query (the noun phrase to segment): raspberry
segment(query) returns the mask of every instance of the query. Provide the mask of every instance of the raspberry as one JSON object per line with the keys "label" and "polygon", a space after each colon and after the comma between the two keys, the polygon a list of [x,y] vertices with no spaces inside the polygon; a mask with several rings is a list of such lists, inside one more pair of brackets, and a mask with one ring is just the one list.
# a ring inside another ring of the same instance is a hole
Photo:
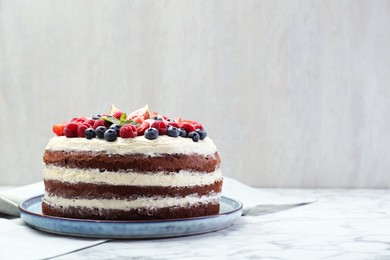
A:
{"label": "raspberry", "polygon": [[192,124],[185,122],[182,123],[182,128],[188,133],[195,131],[195,128]]}
{"label": "raspberry", "polygon": [[118,111],[116,112],[112,115],[112,116],[118,119],[120,119],[121,115],[122,117],[123,112],[119,111]]}
{"label": "raspberry", "polygon": [[78,136],[78,124],[74,123],[75,122],[71,122],[67,124],[66,124],[64,128],[64,135],[69,138],[76,137]]}
{"label": "raspberry", "polygon": [[94,130],[96,130],[96,128],[100,126],[104,126],[108,128],[109,127],[107,123],[105,123],[107,122],[101,119],[98,120],[95,120],[95,121],[92,127],[93,127]]}
{"label": "raspberry", "polygon": [[137,135],[140,136],[144,135],[144,133],[146,130],[147,129],[150,127],[150,123],[146,121],[144,121],[143,123],[136,128],[137,132]]}
{"label": "raspberry", "polygon": [[163,121],[157,120],[153,122],[151,126],[152,127],[157,129],[159,133],[159,135],[163,135],[167,133],[167,126]]}
{"label": "raspberry", "polygon": [[78,127],[78,137],[85,137],[85,133],[84,135],[85,130],[91,127],[89,124],[83,123],[84,124],[79,124]]}
{"label": "raspberry", "polygon": [[131,124],[127,124],[121,127],[119,132],[119,136],[123,138],[133,138],[137,136],[137,132],[136,128],[132,125]]}
{"label": "raspberry", "polygon": [[64,134],[64,129],[65,125],[63,124],[56,124],[55,126],[54,124],[52,129],[54,133],[58,136],[63,136]]}

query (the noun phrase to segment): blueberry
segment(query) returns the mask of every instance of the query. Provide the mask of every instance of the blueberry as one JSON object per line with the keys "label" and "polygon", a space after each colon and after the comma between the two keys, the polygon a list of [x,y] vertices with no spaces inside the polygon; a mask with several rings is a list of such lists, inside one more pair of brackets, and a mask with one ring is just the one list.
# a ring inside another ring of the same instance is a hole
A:
{"label": "blueberry", "polygon": [[117,132],[117,135],[119,135],[119,133],[121,126],[117,124],[113,124],[108,128],[113,129]]}
{"label": "blueberry", "polygon": [[116,130],[114,129],[108,129],[104,134],[104,139],[107,141],[114,141],[116,140],[118,135]]}
{"label": "blueberry", "polygon": [[84,134],[87,139],[91,139],[95,137],[96,135],[96,133],[94,129],[92,128],[87,128],[84,132]]}
{"label": "blueberry", "polygon": [[173,126],[168,126],[167,133],[168,136],[174,137],[178,137],[180,133],[179,129]]}
{"label": "blueberry", "polygon": [[104,139],[104,133],[106,132],[107,128],[103,126],[98,126],[100,127],[97,127],[95,131],[98,138],[102,139],[103,137]]}
{"label": "blueberry", "polygon": [[150,140],[156,139],[158,137],[159,133],[157,129],[152,127],[153,128],[150,128],[146,130],[144,135],[146,136],[144,137]]}
{"label": "blueberry", "polygon": [[97,115],[99,114],[95,115],[91,118],[95,120],[100,119],[101,115]]}
{"label": "blueberry", "polygon": [[167,121],[170,122],[175,122],[174,119],[168,118]]}
{"label": "blueberry", "polygon": [[203,129],[196,129],[196,132],[199,134],[200,140],[204,140],[206,138],[207,134],[207,132]]}
{"label": "blueberry", "polygon": [[188,137],[192,139],[194,142],[198,142],[200,138],[199,134],[195,131],[191,131],[193,132],[188,133]]}
{"label": "blueberry", "polygon": [[187,137],[187,134],[185,130],[183,129],[179,129],[180,133],[178,134],[182,137]]}
{"label": "blueberry", "polygon": [[155,120],[162,121],[164,120],[160,117],[156,116],[152,118]]}

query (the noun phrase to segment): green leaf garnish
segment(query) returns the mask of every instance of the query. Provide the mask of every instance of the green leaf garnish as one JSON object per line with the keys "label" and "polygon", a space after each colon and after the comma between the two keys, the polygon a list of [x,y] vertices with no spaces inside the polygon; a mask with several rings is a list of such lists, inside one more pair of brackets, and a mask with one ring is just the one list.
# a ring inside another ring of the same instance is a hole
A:
{"label": "green leaf garnish", "polygon": [[127,116],[126,113],[123,113],[120,118],[121,119],[118,119],[112,116],[106,116],[99,118],[112,124],[117,124],[121,126],[123,126],[127,124],[130,124],[135,126],[139,125],[139,123],[130,119],[131,120],[127,120]]}
{"label": "green leaf garnish", "polygon": [[126,121],[127,116],[126,113],[123,113],[120,117],[120,119],[119,119],[121,123]]}
{"label": "green leaf garnish", "polygon": [[112,116],[104,116],[99,119],[103,119],[103,120],[108,122],[112,124],[116,124],[120,125],[120,120],[119,120],[116,118]]}

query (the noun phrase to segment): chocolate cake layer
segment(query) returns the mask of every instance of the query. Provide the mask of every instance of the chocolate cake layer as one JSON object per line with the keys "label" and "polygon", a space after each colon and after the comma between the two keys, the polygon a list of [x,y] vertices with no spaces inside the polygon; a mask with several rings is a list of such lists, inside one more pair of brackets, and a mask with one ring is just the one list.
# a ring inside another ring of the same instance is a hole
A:
{"label": "chocolate cake layer", "polygon": [[158,196],[177,197],[175,196],[183,197],[191,194],[206,195],[212,193],[217,193],[221,192],[222,184],[222,180],[218,181],[211,185],[187,187],[168,187],[146,186],[136,186],[114,185],[101,184],[83,183],[70,183],[53,180],[44,180],[45,190],[49,195],[53,195],[65,198],[90,199],[135,199],[138,197],[147,197]]}
{"label": "chocolate cake layer", "polygon": [[144,220],[167,219],[171,219],[195,217],[214,215],[219,214],[219,204],[200,204],[189,207],[173,207],[161,208],[150,210],[152,209],[141,208],[129,210],[120,210],[104,209],[81,207],[73,207],[73,206],[65,208],[57,207],[53,207],[43,201],[42,204],[42,210],[43,214],[48,215],[69,218],[104,220]]}
{"label": "chocolate cake layer", "polygon": [[166,154],[152,157],[138,154],[130,155],[117,155],[93,152],[65,151],[56,151],[46,150],[43,159],[45,164],[71,168],[90,169],[98,169],[101,171],[126,171],[149,172],[159,172],[163,171],[170,172],[178,172],[181,170],[188,170],[200,172],[212,172],[220,166],[220,158],[217,151],[213,156],[209,155],[207,156],[202,155]]}

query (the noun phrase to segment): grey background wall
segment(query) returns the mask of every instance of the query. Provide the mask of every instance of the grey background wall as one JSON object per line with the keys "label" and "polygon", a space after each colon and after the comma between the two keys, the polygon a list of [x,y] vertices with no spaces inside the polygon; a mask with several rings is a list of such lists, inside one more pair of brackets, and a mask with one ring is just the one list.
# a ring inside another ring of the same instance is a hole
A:
{"label": "grey background wall", "polygon": [[181,1],[23,1],[0,0],[0,105],[1,117],[0,140],[0,184],[17,185],[41,180],[42,156],[46,143],[52,135],[51,124],[68,120],[73,117],[107,111],[112,103],[127,111],[131,111],[149,102],[152,109],[168,115],[179,115],[201,121],[218,146],[223,159],[223,173],[251,185],[269,187],[390,187],[390,86],[390,1]]}

